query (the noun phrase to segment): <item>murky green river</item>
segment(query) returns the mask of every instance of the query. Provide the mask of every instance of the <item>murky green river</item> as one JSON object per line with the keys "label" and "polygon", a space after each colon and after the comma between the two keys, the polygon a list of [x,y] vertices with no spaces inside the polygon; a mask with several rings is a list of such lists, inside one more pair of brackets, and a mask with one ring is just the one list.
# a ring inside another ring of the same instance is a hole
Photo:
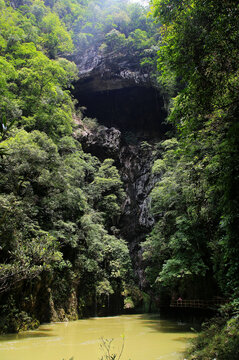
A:
{"label": "murky green river", "polygon": [[101,342],[100,338],[109,339],[113,338],[112,347],[113,352],[119,353],[124,335],[124,348],[121,360],[173,360],[182,359],[182,352],[185,348],[188,339],[193,336],[186,326],[172,321],[160,320],[158,316],[154,315],[125,315],[121,316],[102,318],[94,318],[66,323],[58,323],[43,325],[36,331],[30,331],[15,335],[0,336],[0,360],[68,360],[72,357],[76,360],[98,360],[103,354],[100,346]]}

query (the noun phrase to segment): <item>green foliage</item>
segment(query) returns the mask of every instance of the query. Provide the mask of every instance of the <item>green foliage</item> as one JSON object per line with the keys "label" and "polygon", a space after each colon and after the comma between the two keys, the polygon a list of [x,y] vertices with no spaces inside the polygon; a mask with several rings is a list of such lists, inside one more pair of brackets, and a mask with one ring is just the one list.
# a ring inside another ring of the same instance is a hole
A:
{"label": "green foliage", "polygon": [[[184,1],[170,0],[153,0],[152,14],[163,23],[158,54],[158,81],[170,96],[168,121],[174,125],[177,139],[172,138],[160,144],[158,156],[153,167],[153,172],[161,178],[152,191],[152,211],[156,220],[153,230],[143,245],[147,276],[156,294],[163,295],[166,288],[169,295],[181,294],[185,298],[209,298],[218,293],[227,298],[232,297],[238,306],[239,287],[238,276],[238,212],[239,202],[238,185],[238,107],[238,46],[239,28],[236,20],[239,14],[239,6],[237,1],[227,1],[219,3],[212,0],[188,0]],[[234,313],[222,318],[214,319],[199,336],[186,356],[187,359],[237,359],[239,339],[238,316],[238,307]]]}
{"label": "green foliage", "polygon": [[0,332],[10,332],[12,333],[36,328],[40,325],[38,320],[35,319],[31,317],[24,311],[20,311],[16,305],[14,298],[10,295],[7,300],[6,304],[2,306],[1,307],[1,327]]}
{"label": "green foliage", "polygon": [[[237,233],[238,223],[237,210],[239,205],[238,188],[236,184],[238,163],[238,126],[237,122],[238,106],[236,99],[238,91],[238,49],[235,42],[239,34],[238,24],[235,20],[239,10],[238,3],[234,1],[217,4],[210,0],[203,2],[195,0],[180,1],[154,0],[152,13],[163,22],[159,52],[158,66],[160,85],[166,87],[172,95],[179,84],[177,96],[172,99],[168,120],[175,126],[178,139],[178,145],[171,139],[162,144],[162,155],[155,162],[153,170],[156,174],[160,174],[161,178],[152,193],[153,200],[152,209],[157,221],[153,230],[144,245],[145,255],[149,262],[148,275],[155,287],[174,286],[176,290],[181,289],[188,293],[186,289],[191,281],[200,283],[200,277],[216,277],[217,285],[225,296],[231,295],[238,298],[238,251]],[[194,292],[189,290],[190,296],[195,296]]]}
{"label": "green foliage", "polygon": [[[0,44],[0,62],[1,74],[0,79],[1,99],[0,114],[2,119],[1,122],[4,127],[4,131],[9,130],[13,123],[23,126],[28,130],[32,130],[37,129],[45,132],[51,136],[56,138],[65,134],[70,134],[72,130],[72,114],[74,106],[68,89],[72,81],[76,79],[77,75],[77,70],[76,65],[64,59],[50,60],[44,53],[52,57],[55,57],[67,51],[72,50],[72,45],[69,45],[70,35],[67,33],[56,14],[51,13],[44,5],[43,1],[33,1],[31,11],[32,18],[27,11],[25,15],[20,11],[6,5],[0,16],[0,29],[1,33]],[[37,15],[38,22],[36,22],[35,15]],[[57,42],[52,38],[57,37]],[[41,19],[40,12],[42,13],[42,21]],[[51,39],[53,43],[50,44]]]}
{"label": "green foliage", "polygon": [[[90,1],[85,3],[73,0],[35,0],[6,2],[2,0],[0,6],[0,164],[1,168],[0,183],[0,228],[1,236],[0,259],[0,287],[1,327],[3,331],[19,331],[38,324],[38,313],[46,313],[44,321],[49,319],[47,306],[72,318],[76,318],[77,314],[70,315],[70,297],[75,296],[74,300],[79,309],[79,314],[83,315],[88,303],[96,302],[103,307],[109,296],[113,294],[121,296],[125,282],[131,275],[129,252],[125,241],[118,236],[117,222],[124,196],[123,185],[118,172],[110,158],[101,163],[97,158],[83,152],[80,144],[72,138],[74,103],[70,91],[72,82],[76,80],[78,72],[76,65],[63,57],[73,51],[73,40],[80,54],[96,40],[106,41],[105,35],[111,32],[119,35],[118,47],[122,47],[121,40],[126,41],[125,31],[131,20],[119,2],[107,9],[106,3]],[[96,129],[98,125],[95,119],[85,119],[84,126],[92,131]],[[42,309],[34,309],[42,290],[45,294]],[[100,15],[107,13],[107,22],[103,23]],[[30,296],[31,301],[23,301]]]}
{"label": "green foliage", "polygon": [[119,204],[123,203],[124,197],[124,193],[122,188],[123,184],[119,177],[117,169],[113,165],[113,159],[106,159],[102,164],[95,175],[94,181],[90,185],[89,189],[91,197],[94,202],[96,208],[104,214],[106,221],[113,221],[120,212],[120,208]]}
{"label": "green foliage", "polygon": [[126,39],[125,35],[121,33],[117,30],[116,29],[112,29],[110,32],[105,35],[105,42],[107,46],[107,50],[112,51],[116,51],[121,49],[122,48],[126,45]]}
{"label": "green foliage", "polygon": [[224,315],[218,318],[214,318],[207,323],[203,325],[203,331],[192,342],[190,347],[185,355],[188,360],[209,360],[215,358],[219,360],[234,360],[238,359],[239,351],[239,330],[238,315],[229,318],[228,314],[224,313]]}
{"label": "green foliage", "polygon": [[[198,282],[198,289],[194,291],[203,292],[199,285],[204,277],[210,276],[208,270],[212,269],[208,258],[210,253],[210,241],[214,240],[208,236],[213,223],[213,218],[209,217],[208,213],[210,208],[202,188],[203,184],[200,183],[199,174],[195,173],[192,160],[187,156],[183,156],[176,139],[173,138],[162,143],[161,146],[164,150],[163,157],[155,161],[153,168],[154,172],[161,175],[161,179],[156,185],[152,193],[152,210],[157,222],[151,234],[143,245],[144,251],[144,256],[149,262],[147,272],[151,282],[158,288],[165,287],[169,287],[171,292],[180,290],[184,292],[193,291],[192,284]],[[213,235],[213,227],[211,231]]]}
{"label": "green foliage", "polygon": [[[68,137],[61,138],[58,146],[44,133],[35,130],[29,133],[24,130],[19,130],[11,133],[11,137],[2,142],[2,147],[7,155],[3,155],[0,161],[2,170],[0,178],[0,222],[1,238],[0,265],[1,269],[0,284],[0,294],[15,292],[19,291],[23,283],[29,284],[35,279],[45,279],[46,284],[52,289],[52,300],[57,308],[65,307],[66,312],[72,287],[78,287],[79,280],[85,297],[96,293],[99,303],[104,304],[105,297],[115,292],[120,292],[124,282],[129,275],[130,265],[129,253],[125,241],[110,233],[111,228],[114,224],[114,217],[119,213],[120,203],[123,199],[124,194],[121,181],[117,170],[110,159],[101,164],[99,160],[83,152],[79,143]],[[21,303],[15,305],[21,311]]]}
{"label": "green foliage", "polygon": [[147,16],[148,8],[137,3],[132,3],[128,1],[123,2],[119,0],[101,0],[96,2],[92,0],[81,2],[70,0],[56,0],[52,8],[59,16],[66,26],[72,33],[73,41],[78,53],[82,55],[91,48],[99,49],[101,53],[106,54],[114,52],[119,56],[135,57],[137,55],[138,66],[141,62],[147,72],[156,72],[156,61],[157,49],[154,45],[159,36],[158,25],[154,24],[153,18]]}
{"label": "green foliage", "polygon": [[43,32],[42,37],[42,41],[43,45],[47,50],[50,57],[55,58],[57,55],[71,52],[73,49],[73,45],[70,34],[66,30],[62,24],[59,18],[56,14],[48,12],[42,19],[40,23],[40,28]]}

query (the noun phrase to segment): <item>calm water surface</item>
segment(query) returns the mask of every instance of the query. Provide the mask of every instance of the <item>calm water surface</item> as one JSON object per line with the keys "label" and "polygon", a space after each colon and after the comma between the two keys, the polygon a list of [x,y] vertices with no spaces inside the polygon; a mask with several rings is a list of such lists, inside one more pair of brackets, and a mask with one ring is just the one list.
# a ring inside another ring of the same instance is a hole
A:
{"label": "calm water surface", "polygon": [[161,320],[155,315],[125,315],[121,316],[102,318],[94,318],[66,323],[58,323],[43,325],[37,330],[25,332],[17,335],[6,335],[0,337],[0,360],[63,360],[69,360],[70,357],[74,357],[74,360],[98,360],[103,354],[100,348],[101,338],[109,339],[113,338],[112,348],[118,353],[122,343],[122,334],[125,338],[125,346],[121,360],[175,360],[182,359],[182,353],[186,346],[187,340],[193,336],[193,335],[185,325],[171,321]]}

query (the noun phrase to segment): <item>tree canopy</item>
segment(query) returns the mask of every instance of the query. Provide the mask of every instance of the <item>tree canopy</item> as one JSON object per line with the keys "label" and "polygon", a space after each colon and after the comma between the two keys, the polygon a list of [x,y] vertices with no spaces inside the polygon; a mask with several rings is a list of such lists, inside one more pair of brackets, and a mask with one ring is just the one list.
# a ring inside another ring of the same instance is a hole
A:
{"label": "tree canopy", "polygon": [[[48,309],[53,303],[58,313],[66,313],[69,318],[75,318],[92,310],[97,302],[103,307],[108,296],[113,294],[120,297],[125,288],[126,280],[131,277],[131,268],[128,247],[117,231],[117,221],[125,195],[121,179],[112,159],[103,161],[83,151],[79,142],[73,139],[73,132],[76,127],[75,101],[71,94],[72,82],[77,79],[78,71],[75,64],[65,58],[72,52],[75,33],[69,30],[81,13],[88,11],[88,5],[77,1],[52,1],[28,0],[7,2],[2,0],[0,4],[0,104],[1,129],[0,136],[0,230],[1,234],[0,255],[0,285],[1,331],[18,331],[36,325],[41,321],[49,321]],[[79,304],[78,313],[70,313],[69,294],[74,294]],[[45,294],[43,303],[38,304],[41,292]],[[32,305],[28,305],[29,296],[34,298]],[[40,317],[41,312],[47,314]]]}
{"label": "tree canopy", "polygon": [[[172,139],[162,143],[163,154],[159,152],[159,159],[155,161],[154,171],[161,173],[161,179],[153,191],[153,212],[158,220],[151,234],[144,245],[145,255],[149,262],[148,271],[153,282],[159,286],[171,287],[171,291],[182,292],[187,296],[189,282],[203,284],[202,278],[209,277],[204,287],[215,281],[223,296],[237,298],[239,286],[238,279],[238,254],[239,250],[237,238],[238,220],[238,143],[238,46],[239,29],[237,20],[239,8],[237,1],[225,1],[221,3],[209,0],[205,1],[190,0],[182,1],[154,0],[152,12],[162,22],[161,37],[158,64],[159,75],[158,80],[168,90],[172,97],[168,119],[175,127],[177,141]],[[199,285],[198,290],[203,293]]]}
{"label": "tree canopy", "polygon": [[[239,278],[238,210],[239,206],[238,179],[239,175],[238,148],[239,127],[238,123],[239,55],[239,5],[237,0],[152,0],[151,9],[138,4],[120,0],[0,0],[0,231],[1,235],[0,254],[0,289],[1,331],[17,331],[34,326],[55,316],[59,320],[90,314],[97,304],[103,309],[109,297],[115,296],[118,300],[129,295],[132,282],[131,263],[127,243],[121,238],[118,221],[125,198],[124,185],[113,159],[100,159],[84,151],[79,141],[75,141],[74,132],[83,116],[76,113],[76,101],[71,94],[72,84],[78,77],[77,65],[68,60],[76,54],[80,57],[92,49],[102,57],[127,57],[148,73],[163,93],[168,111],[167,121],[171,130],[163,141],[149,146],[155,159],[152,171],[157,181],[151,193],[153,214],[155,222],[151,232],[141,244],[147,280],[147,289],[154,298],[170,300],[176,296],[199,298],[218,296],[231,301],[234,313],[238,314]],[[230,326],[230,321],[220,328],[222,339]],[[75,298],[78,307],[75,312],[70,310]],[[97,126],[95,120],[89,119],[93,132]],[[210,349],[212,356],[217,357],[215,351]],[[60,318],[52,310],[57,310]],[[233,319],[231,323],[236,330]]]}

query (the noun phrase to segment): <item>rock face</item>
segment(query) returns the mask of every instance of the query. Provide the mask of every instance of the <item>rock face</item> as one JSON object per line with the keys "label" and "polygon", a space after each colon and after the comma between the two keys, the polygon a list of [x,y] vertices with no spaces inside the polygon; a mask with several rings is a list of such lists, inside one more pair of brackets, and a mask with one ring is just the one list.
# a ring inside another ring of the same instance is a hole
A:
{"label": "rock face", "polygon": [[90,48],[85,52],[83,56],[78,56],[76,55],[71,58],[77,64],[80,78],[78,83],[82,89],[83,92],[102,91],[110,91],[118,89],[124,89],[136,85],[152,87],[152,83],[148,74],[143,71],[139,66],[139,60],[135,57],[130,56],[126,54],[118,53],[114,52],[105,54],[101,53],[98,48]]}
{"label": "rock face", "polygon": [[154,223],[154,219],[150,213],[150,205],[151,201],[150,197],[150,193],[157,179],[151,172],[152,163],[153,163],[152,147],[148,144],[143,143],[136,145],[131,145],[123,146],[119,154],[121,175],[124,182],[127,196],[122,210],[122,214],[119,225],[123,237],[128,241],[135,272],[137,275],[139,285],[141,289],[144,289],[146,285],[142,262],[142,252],[140,244],[151,229]]}
{"label": "rock face", "polygon": [[72,58],[76,63],[79,69],[79,80],[74,84],[75,88],[73,92],[80,104],[87,107],[86,115],[93,118],[97,118],[101,124],[110,128],[113,127],[120,130],[123,136],[128,136],[132,133],[142,140],[162,137],[167,129],[163,123],[166,115],[164,108],[164,100],[159,91],[151,80],[149,74],[145,73],[139,65],[139,59],[128,56],[124,54],[113,54],[102,55],[98,50],[90,49],[82,57],[78,58],[77,56]]}
{"label": "rock face", "polygon": [[106,158],[114,158],[115,164],[119,170],[125,186],[126,198],[122,207],[122,214],[118,222],[118,227],[120,228],[121,236],[128,242],[136,274],[137,274],[139,284],[141,288],[145,288],[145,279],[143,270],[140,243],[144,240],[147,233],[151,230],[154,220],[150,213],[150,193],[157,179],[157,177],[151,173],[151,169],[153,161],[153,146],[145,142],[140,142],[136,144],[127,144],[120,131],[114,128],[108,128],[101,125],[97,130],[91,131],[84,129],[79,130],[75,133],[75,137],[81,142],[84,150],[98,157],[102,160]]}
{"label": "rock face", "polygon": [[91,153],[95,155],[102,160],[106,158],[112,158],[116,159],[118,153],[121,146],[121,132],[114,128],[108,128],[104,126],[101,126],[96,129],[90,130],[83,126],[83,131],[82,128],[77,130],[75,134],[76,139],[80,141],[86,151]]}
{"label": "rock face", "polygon": [[100,126],[92,130],[81,127],[74,136],[81,142],[84,149],[101,159],[110,158],[115,159],[115,164],[119,170],[125,186],[126,198],[122,208],[122,214],[118,224],[122,235],[128,242],[139,284],[141,288],[145,288],[145,278],[143,268],[140,244],[151,229],[154,221],[150,213],[150,193],[157,179],[151,172],[153,160],[153,143],[163,138],[166,129],[163,123],[166,114],[163,108],[163,99],[158,90],[150,81],[150,77],[139,68],[137,59],[129,58],[125,55],[115,54],[105,57],[94,49],[90,49],[83,57],[72,59],[78,64],[80,79],[75,85],[74,95],[79,99],[79,103],[87,107],[86,115],[97,118]]}

